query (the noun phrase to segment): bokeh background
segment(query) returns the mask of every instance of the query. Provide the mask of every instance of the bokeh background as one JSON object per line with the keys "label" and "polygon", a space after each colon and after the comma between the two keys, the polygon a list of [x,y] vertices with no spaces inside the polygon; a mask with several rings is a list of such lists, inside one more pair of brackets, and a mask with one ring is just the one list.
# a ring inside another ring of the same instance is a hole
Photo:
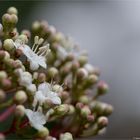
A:
{"label": "bokeh background", "polygon": [[99,67],[102,73],[101,78],[108,82],[110,86],[110,92],[105,96],[100,99],[113,105],[115,109],[113,115],[108,119],[110,120],[106,135],[97,137],[97,139],[131,139],[134,137],[140,137],[140,0],[118,1],[106,1],[108,0],[100,1],[101,0],[93,1],[81,1],[79,0],[75,1],[65,0],[61,1],[57,0],[47,1],[0,1],[0,17],[4,13],[9,6],[16,6],[19,11],[19,23],[18,25],[20,29],[25,28],[29,29],[32,22],[37,19],[46,19],[50,24],[55,26],[57,30],[61,31],[66,34],[71,36],[79,43],[81,47],[88,50],[89,54],[89,59],[92,64]]}

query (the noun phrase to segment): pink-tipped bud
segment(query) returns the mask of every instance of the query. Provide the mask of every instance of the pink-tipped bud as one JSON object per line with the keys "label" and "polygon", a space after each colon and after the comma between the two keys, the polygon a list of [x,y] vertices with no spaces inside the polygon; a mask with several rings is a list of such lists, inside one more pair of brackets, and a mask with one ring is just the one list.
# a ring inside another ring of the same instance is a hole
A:
{"label": "pink-tipped bud", "polygon": [[109,87],[108,86],[104,81],[100,81],[97,86],[98,94],[98,95],[102,95],[106,93],[108,91]]}

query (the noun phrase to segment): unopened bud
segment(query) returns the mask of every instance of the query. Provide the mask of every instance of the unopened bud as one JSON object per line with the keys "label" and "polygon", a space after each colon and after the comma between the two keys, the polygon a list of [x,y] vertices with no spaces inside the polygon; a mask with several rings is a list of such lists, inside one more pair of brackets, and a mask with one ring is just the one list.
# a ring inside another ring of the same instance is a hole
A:
{"label": "unopened bud", "polygon": [[55,108],[55,113],[58,115],[65,115],[69,110],[69,106],[67,104],[63,104],[58,106]]}
{"label": "unopened bud", "polygon": [[88,106],[84,106],[81,110],[81,115],[82,117],[86,117],[91,114],[91,111]]}
{"label": "unopened bud", "polygon": [[18,22],[18,18],[17,15],[13,14],[11,14],[11,22],[12,24],[16,24]]}
{"label": "unopened bud", "polygon": [[5,50],[4,62],[8,60],[10,58],[10,54],[6,51]]}
{"label": "unopened bud", "polygon": [[34,32],[35,32],[39,31],[41,27],[40,22],[36,21],[35,21],[32,26],[33,33]]}
{"label": "unopened bud", "polygon": [[46,77],[45,73],[39,73],[38,78],[39,82],[41,82],[41,83],[46,81]]}
{"label": "unopened bud", "polygon": [[79,97],[79,101],[84,104],[88,104],[89,102],[89,100],[87,96],[85,95],[83,95]]}
{"label": "unopened bud", "polygon": [[47,137],[48,135],[49,137],[49,131],[46,127],[42,127],[44,128],[41,128],[38,132],[37,136],[43,138]]}
{"label": "unopened bud", "polygon": [[107,92],[109,88],[107,84],[103,81],[100,81],[97,86],[97,91],[98,89],[97,93],[98,91],[98,95],[102,95],[106,93]]}
{"label": "unopened bud", "polygon": [[29,30],[24,30],[20,33],[27,36],[27,38],[30,38],[31,36],[31,34]]}
{"label": "unopened bud", "polygon": [[62,86],[61,86],[57,84],[55,84],[52,88],[53,91],[59,93],[61,93],[63,90]]}
{"label": "unopened bud", "polygon": [[74,113],[75,111],[75,109],[73,105],[69,105],[69,109],[68,114],[70,115]]}
{"label": "unopened bud", "polygon": [[10,51],[14,48],[13,40],[11,39],[7,39],[5,40],[4,41],[4,45],[3,46],[5,50]]}
{"label": "unopened bud", "polygon": [[84,104],[79,102],[76,104],[76,108],[80,110],[84,107]]}
{"label": "unopened bud", "polygon": [[25,113],[25,107],[22,105],[17,105],[15,111],[15,115],[18,116],[23,117]]}
{"label": "unopened bud", "polygon": [[31,95],[34,95],[36,91],[36,87],[35,84],[29,84],[31,85],[27,86],[27,91],[31,93]]}
{"label": "unopened bud", "polygon": [[10,7],[9,9],[8,7],[7,13],[9,14],[13,14],[17,15],[18,13],[17,9],[14,7]]}
{"label": "unopened bud", "polygon": [[0,71],[0,81],[6,78],[7,78],[8,75],[7,74],[5,71]]}
{"label": "unopened bud", "polygon": [[3,135],[5,134],[0,133],[0,140],[6,140],[5,136]]}
{"label": "unopened bud", "polygon": [[22,34],[17,38],[20,39],[24,44],[28,43],[28,39],[26,35]]}
{"label": "unopened bud", "polygon": [[1,84],[3,84],[1,85],[5,88],[10,88],[12,84],[11,80],[9,79],[3,79]]}
{"label": "unopened bud", "polygon": [[73,140],[72,134],[68,132],[67,132],[63,134],[60,134],[60,140]]}
{"label": "unopened bud", "polygon": [[77,76],[79,79],[83,79],[87,77],[88,76],[88,72],[83,68],[79,68],[77,72]]}
{"label": "unopened bud", "polygon": [[103,127],[107,126],[108,122],[108,118],[104,116],[102,116],[98,118],[98,123],[99,127],[103,128]]}
{"label": "unopened bud", "polygon": [[82,66],[86,64],[88,60],[87,56],[81,55],[81,57],[80,55],[78,59],[80,64]]}
{"label": "unopened bud", "polygon": [[27,100],[27,96],[25,92],[21,90],[22,91],[17,91],[14,97],[14,99],[17,103],[22,104]]}
{"label": "unopened bud", "polygon": [[58,71],[55,67],[51,67],[50,69],[49,67],[48,74],[50,77],[55,77],[58,73]]}

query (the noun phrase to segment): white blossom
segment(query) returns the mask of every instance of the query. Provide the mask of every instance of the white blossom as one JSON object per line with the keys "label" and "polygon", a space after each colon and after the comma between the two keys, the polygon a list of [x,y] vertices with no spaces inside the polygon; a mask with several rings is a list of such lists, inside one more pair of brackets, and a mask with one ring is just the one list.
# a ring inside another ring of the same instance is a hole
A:
{"label": "white blossom", "polygon": [[42,38],[39,39],[36,35],[35,40],[35,42],[32,48],[27,45],[23,43],[22,42],[20,39],[18,39],[14,42],[13,42],[15,47],[17,48],[15,49],[19,49],[22,50],[23,53],[27,58],[30,63],[30,69],[33,70],[37,70],[39,67],[40,66],[44,68],[47,68],[46,59],[46,55],[50,52],[49,45],[50,44],[47,44],[43,46],[39,47],[42,44],[43,40]]}
{"label": "white blossom", "polygon": [[52,103],[57,105],[61,104],[61,100],[59,96],[58,97],[58,93],[52,91],[51,86],[49,83],[43,82],[45,83],[43,83],[38,86],[38,90],[35,95],[34,99],[35,103],[37,101],[41,104],[45,102],[46,100],[50,100]]}
{"label": "white blossom", "polygon": [[45,127],[43,126],[46,122],[47,121],[45,115],[40,112],[37,111],[35,112],[29,109],[25,109],[25,113],[29,120],[30,125],[35,128],[35,129],[40,130],[43,128]]}

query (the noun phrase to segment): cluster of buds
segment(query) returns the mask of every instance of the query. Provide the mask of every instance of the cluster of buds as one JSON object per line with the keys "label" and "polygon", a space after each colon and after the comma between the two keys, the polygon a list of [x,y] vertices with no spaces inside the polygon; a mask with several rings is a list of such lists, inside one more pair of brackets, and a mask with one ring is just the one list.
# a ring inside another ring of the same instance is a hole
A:
{"label": "cluster of buds", "polygon": [[88,61],[88,56],[86,51],[81,51],[78,45],[74,42],[72,38],[66,36],[62,33],[56,30],[55,27],[51,26],[45,21],[35,21],[32,26],[31,31],[25,29],[24,31],[18,32],[16,25],[18,21],[18,12],[16,8],[10,7],[2,18],[2,22],[0,25],[0,107],[1,111],[0,118],[0,124],[10,118],[12,123],[8,124],[9,126],[7,129],[0,132],[0,139],[4,140],[8,135],[12,133],[21,139],[27,138],[37,140],[54,140],[58,139],[63,140],[72,140],[77,137],[85,137],[94,136],[100,134],[105,130],[108,123],[108,117],[112,112],[114,108],[110,105],[102,102],[97,99],[108,92],[108,85],[99,79],[100,71],[97,67],[93,67]]}

